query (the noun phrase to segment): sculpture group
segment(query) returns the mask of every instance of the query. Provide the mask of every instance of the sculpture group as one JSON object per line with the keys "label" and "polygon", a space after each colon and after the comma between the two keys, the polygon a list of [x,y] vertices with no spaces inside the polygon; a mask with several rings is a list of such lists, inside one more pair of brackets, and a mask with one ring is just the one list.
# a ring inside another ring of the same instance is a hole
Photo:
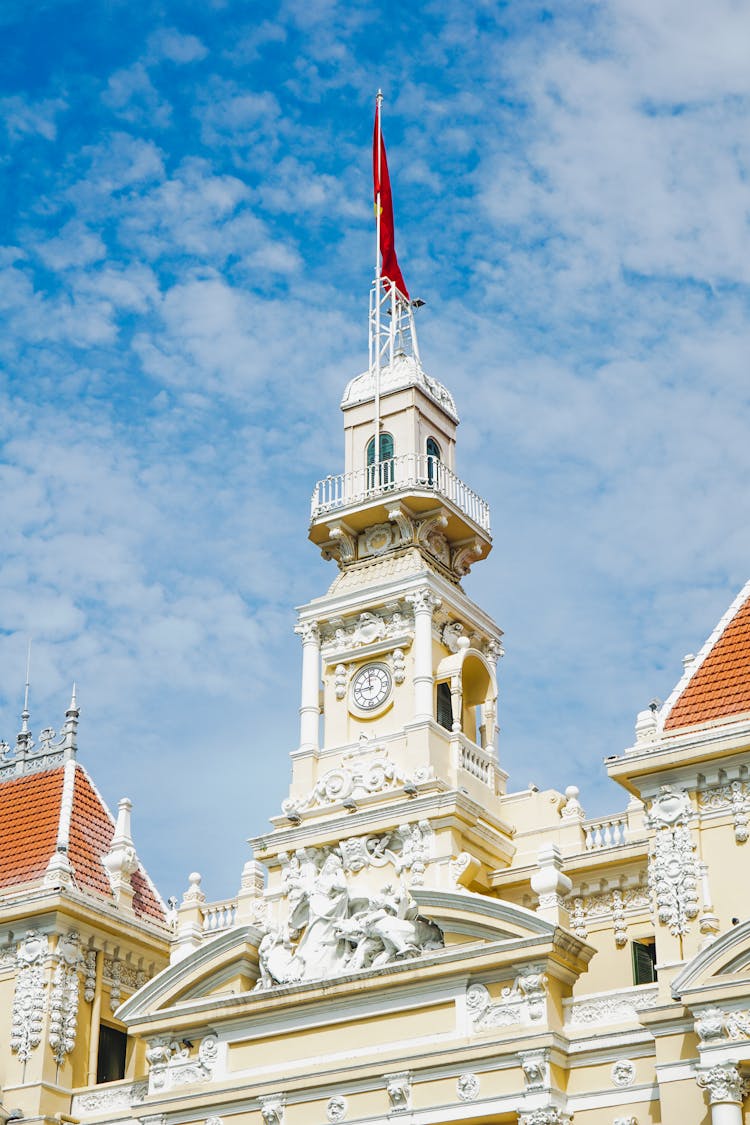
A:
{"label": "sculpture group", "polygon": [[334,851],[327,855],[319,869],[314,863],[302,864],[296,856],[286,872],[286,893],[288,901],[288,922],[286,926],[268,930],[259,946],[260,975],[256,988],[266,989],[282,984],[328,979],[353,971],[378,968],[398,960],[441,948],[444,944],[442,931],[436,924],[421,916],[405,888],[385,887],[382,893],[368,897],[355,897],[351,894],[340,855]]}

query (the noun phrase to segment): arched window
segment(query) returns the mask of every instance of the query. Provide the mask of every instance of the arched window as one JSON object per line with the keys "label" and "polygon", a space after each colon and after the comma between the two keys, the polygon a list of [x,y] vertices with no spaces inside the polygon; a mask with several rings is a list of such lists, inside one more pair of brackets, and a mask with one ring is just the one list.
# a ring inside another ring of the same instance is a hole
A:
{"label": "arched window", "polygon": [[371,488],[392,484],[394,479],[394,446],[392,434],[381,432],[379,442],[379,464],[375,466],[375,437],[371,438],[367,445],[366,454],[368,485]]}
{"label": "arched window", "polygon": [[440,448],[435,438],[429,437],[426,442],[427,468],[427,477],[429,485],[433,485],[437,476],[437,464],[441,458],[441,453]]}

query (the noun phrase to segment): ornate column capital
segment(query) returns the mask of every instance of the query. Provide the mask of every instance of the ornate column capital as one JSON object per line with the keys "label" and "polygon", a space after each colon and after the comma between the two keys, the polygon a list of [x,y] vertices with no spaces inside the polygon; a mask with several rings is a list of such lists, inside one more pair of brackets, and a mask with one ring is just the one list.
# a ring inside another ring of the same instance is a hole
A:
{"label": "ornate column capital", "polygon": [[696,1074],[697,1084],[708,1093],[710,1106],[718,1103],[733,1102],[741,1105],[748,1090],[749,1083],[747,1078],[743,1075],[737,1063],[731,1062],[724,1062],[705,1069],[699,1069]]}
{"label": "ornate column capital", "polygon": [[319,628],[317,622],[311,621],[301,621],[295,627],[294,632],[301,636],[303,645],[310,644],[319,644],[320,638]]}
{"label": "ornate column capital", "polygon": [[434,595],[430,589],[426,587],[406,595],[406,601],[413,605],[415,614],[422,613],[428,613],[431,615],[441,604],[441,599]]}
{"label": "ornate column capital", "polygon": [[528,1112],[519,1112],[519,1125],[570,1125],[572,1116],[556,1107],[548,1107],[543,1109],[538,1109]]}

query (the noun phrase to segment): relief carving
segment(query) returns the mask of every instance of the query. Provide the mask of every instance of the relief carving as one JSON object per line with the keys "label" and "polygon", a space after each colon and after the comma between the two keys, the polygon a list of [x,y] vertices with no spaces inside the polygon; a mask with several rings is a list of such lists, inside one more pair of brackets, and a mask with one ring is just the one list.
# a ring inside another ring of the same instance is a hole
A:
{"label": "relief carving", "polygon": [[739,780],[735,780],[727,784],[707,789],[699,793],[698,798],[700,812],[719,811],[731,809],[733,818],[735,839],[738,844],[747,842],[750,835],[750,790],[745,782]]}
{"label": "relief carving", "polygon": [[696,1075],[697,1084],[708,1093],[710,1104],[725,1102],[736,1102],[741,1104],[748,1090],[748,1081],[741,1072],[737,1064],[732,1062],[727,1062],[715,1065],[706,1070],[699,1070]]}
{"label": "relief carving", "polygon": [[332,768],[320,777],[310,792],[303,797],[285,799],[282,803],[282,811],[287,816],[318,808],[322,808],[351,798],[355,800],[397,788],[411,781],[416,783],[428,780],[433,776],[432,767],[420,767],[414,771],[411,777],[407,777],[381,746],[373,749],[356,749],[343,755],[340,766]]}
{"label": "relief carving", "polygon": [[512,986],[502,988],[499,1000],[493,1000],[487,988],[480,984],[469,985],[466,995],[466,1007],[474,1030],[479,1031],[494,1027],[527,1026],[542,1019],[546,1009],[546,992],[547,978],[538,967],[530,966],[517,976]]}
{"label": "relief carving", "polygon": [[464,1073],[459,1076],[456,1083],[457,1093],[460,1100],[465,1101],[472,1101],[478,1096],[480,1088],[480,1083],[478,1077],[472,1073]]}
{"label": "relief carving", "polygon": [[443,933],[436,924],[419,914],[418,908],[403,887],[398,891],[386,886],[381,894],[368,897],[356,897],[351,893],[340,853],[331,850],[320,868],[309,858],[295,866],[290,863],[285,884],[289,912],[287,925],[266,932],[259,946],[260,976],[255,989],[270,989],[276,985],[335,978],[346,972],[373,969],[443,947]]}
{"label": "relief carving", "polygon": [[71,932],[60,937],[54,954],[55,966],[50,993],[50,1002],[49,1043],[58,1067],[64,1063],[66,1055],[73,1051],[76,1041],[79,995],[79,980],[78,969],[82,962],[79,945],[79,936],[77,932]]}
{"label": "relief carving", "polygon": [[390,1113],[407,1112],[411,1106],[411,1075],[406,1072],[384,1076],[386,1083],[386,1089],[390,1104]]}
{"label": "relief carving", "polygon": [[668,926],[673,936],[684,935],[689,931],[689,921],[695,918],[699,911],[698,887],[700,872],[694,855],[695,847],[689,826],[692,810],[687,794],[664,785],[661,795],[653,802],[647,816],[648,827],[656,828],[656,834],[652,841],[649,862],[649,882],[655,902],[657,917],[661,923]]}
{"label": "relief carving", "polygon": [[11,1032],[11,1048],[23,1063],[28,1060],[32,1051],[41,1043],[45,1003],[44,964],[48,948],[48,938],[30,929],[17,947],[16,962],[17,972],[12,1013]]}
{"label": "relief carving", "polygon": [[146,1053],[146,1059],[149,1066],[149,1092],[161,1091],[185,1084],[208,1081],[212,1076],[218,1056],[218,1037],[211,1032],[201,1040],[196,1055],[190,1055],[190,1046],[184,1041],[180,1042],[168,1036],[157,1036],[150,1040]]}

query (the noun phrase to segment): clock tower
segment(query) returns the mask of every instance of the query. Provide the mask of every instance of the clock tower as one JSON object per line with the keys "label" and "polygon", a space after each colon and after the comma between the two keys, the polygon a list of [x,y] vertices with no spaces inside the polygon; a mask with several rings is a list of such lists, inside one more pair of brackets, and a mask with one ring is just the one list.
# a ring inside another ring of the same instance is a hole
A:
{"label": "clock tower", "polygon": [[[441,883],[454,886],[460,856],[464,885],[483,886],[483,872],[513,854],[510,833],[499,816],[506,775],[497,762],[497,661],[502,652],[500,628],[467,595],[461,584],[471,568],[492,549],[488,506],[456,473],[457,408],[450,391],[424,370],[417,343],[413,305],[393,287],[376,280],[372,293],[370,366],[346,386],[341,404],[344,420],[344,471],[319,480],[312,495],[309,538],[338,569],[329,591],[299,609],[298,631],[303,645],[299,745],[292,753],[292,781],[282,816],[273,818],[275,846],[282,847],[286,827],[296,841],[316,848],[338,846],[341,835],[378,825],[387,831],[417,820],[430,838],[432,868]],[[273,848],[264,849],[263,861],[273,869]],[[372,316],[379,301],[381,317]]]}

